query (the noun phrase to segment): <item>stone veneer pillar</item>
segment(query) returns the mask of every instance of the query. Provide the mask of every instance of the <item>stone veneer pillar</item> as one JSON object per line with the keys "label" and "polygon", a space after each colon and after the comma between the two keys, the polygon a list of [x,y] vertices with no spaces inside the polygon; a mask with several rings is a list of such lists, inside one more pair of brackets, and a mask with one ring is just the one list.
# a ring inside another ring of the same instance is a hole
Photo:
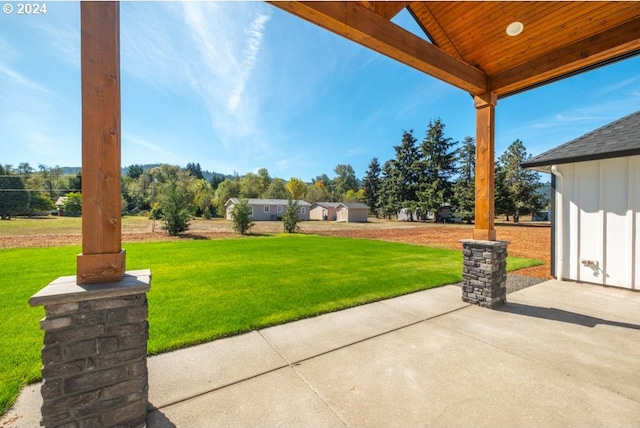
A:
{"label": "stone veneer pillar", "polygon": [[463,247],[463,276],[462,297],[463,301],[484,307],[493,308],[506,303],[506,281],[507,277],[506,264],[508,241],[461,240]]}
{"label": "stone veneer pillar", "polygon": [[44,306],[46,316],[41,321],[40,326],[44,332],[44,345],[42,351],[43,366],[42,370],[43,382],[41,389],[43,400],[41,425],[48,427],[102,427],[113,426],[137,428],[146,426],[146,413],[148,394],[148,381],[147,370],[148,310],[146,293],[150,288],[151,272],[147,270],[128,271],[121,281],[87,285],[77,285],[76,276],[60,277],[29,299],[30,306]]}

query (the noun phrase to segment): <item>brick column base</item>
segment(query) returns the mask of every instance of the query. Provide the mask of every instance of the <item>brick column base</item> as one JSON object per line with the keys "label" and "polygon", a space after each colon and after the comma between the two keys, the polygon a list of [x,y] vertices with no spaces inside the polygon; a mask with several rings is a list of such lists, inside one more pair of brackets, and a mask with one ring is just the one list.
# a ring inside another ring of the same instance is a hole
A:
{"label": "brick column base", "polygon": [[146,293],[150,288],[151,274],[149,270],[127,272],[122,280],[117,282],[86,285],[78,285],[75,276],[60,277],[28,300],[31,306],[44,306],[46,315],[40,322],[41,329],[45,332],[42,353],[43,366],[42,370],[43,382],[41,390],[43,400],[41,425],[48,427],[98,427],[117,426],[134,428],[146,426],[146,411],[148,395],[147,356],[148,324],[147,320],[148,312]]}
{"label": "brick column base", "polygon": [[463,247],[463,278],[462,297],[463,301],[484,307],[493,308],[506,303],[506,281],[507,277],[506,264],[508,241],[461,240]]}

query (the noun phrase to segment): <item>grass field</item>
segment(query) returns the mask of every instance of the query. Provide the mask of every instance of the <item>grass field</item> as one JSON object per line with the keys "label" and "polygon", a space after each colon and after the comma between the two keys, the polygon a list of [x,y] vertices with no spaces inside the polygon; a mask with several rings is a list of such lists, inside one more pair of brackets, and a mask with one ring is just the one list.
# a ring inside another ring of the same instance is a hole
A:
{"label": "grass field", "polygon": [[[222,337],[406,293],[460,281],[462,268],[460,251],[378,241],[307,235],[278,235],[238,239],[165,242],[126,244],[128,270],[151,268],[153,276],[152,287],[148,295],[150,332],[149,352],[153,354]],[[30,308],[27,303],[28,298],[57,277],[75,273],[75,256],[81,251],[79,246],[65,247],[14,249],[0,250],[3,268],[0,272],[0,327],[3,333],[0,337],[0,414],[4,413],[14,400],[21,386],[40,379],[40,352],[43,336],[38,323],[43,316],[43,308]],[[509,258],[508,265],[511,270],[535,264],[536,260]]]}

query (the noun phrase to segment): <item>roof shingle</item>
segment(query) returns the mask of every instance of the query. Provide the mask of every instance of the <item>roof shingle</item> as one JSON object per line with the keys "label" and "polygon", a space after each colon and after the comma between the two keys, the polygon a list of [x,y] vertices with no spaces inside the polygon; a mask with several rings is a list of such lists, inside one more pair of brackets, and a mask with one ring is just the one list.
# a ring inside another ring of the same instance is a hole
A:
{"label": "roof shingle", "polygon": [[524,168],[548,167],[552,165],[628,156],[640,154],[640,111],[638,111],[557,147],[521,163]]}

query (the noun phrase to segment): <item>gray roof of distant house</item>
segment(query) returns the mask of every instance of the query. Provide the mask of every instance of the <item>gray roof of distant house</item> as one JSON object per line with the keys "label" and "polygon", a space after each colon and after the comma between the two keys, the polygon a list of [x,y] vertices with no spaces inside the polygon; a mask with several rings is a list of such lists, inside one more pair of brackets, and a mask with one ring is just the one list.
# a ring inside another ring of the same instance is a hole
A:
{"label": "gray roof of distant house", "polygon": [[336,207],[341,204],[338,202],[316,202],[311,206],[315,206],[317,205],[326,208],[336,208]]}
{"label": "gray roof of distant house", "polygon": [[640,111],[638,111],[548,151],[523,162],[521,166],[526,168],[547,167],[553,165],[629,156],[640,154]]}
{"label": "gray roof of distant house", "polygon": [[[249,205],[287,205],[288,200],[284,199],[267,199],[251,198],[247,199]],[[310,206],[311,204],[303,200],[297,200],[298,206]],[[228,202],[230,201],[235,204],[239,203],[239,198],[230,198]]]}
{"label": "gray roof of distant house", "polygon": [[350,202],[346,202],[348,203],[340,203],[337,205],[343,205],[348,208],[351,209],[358,209],[356,208],[365,209],[369,209],[369,208],[366,204],[360,203]]}

